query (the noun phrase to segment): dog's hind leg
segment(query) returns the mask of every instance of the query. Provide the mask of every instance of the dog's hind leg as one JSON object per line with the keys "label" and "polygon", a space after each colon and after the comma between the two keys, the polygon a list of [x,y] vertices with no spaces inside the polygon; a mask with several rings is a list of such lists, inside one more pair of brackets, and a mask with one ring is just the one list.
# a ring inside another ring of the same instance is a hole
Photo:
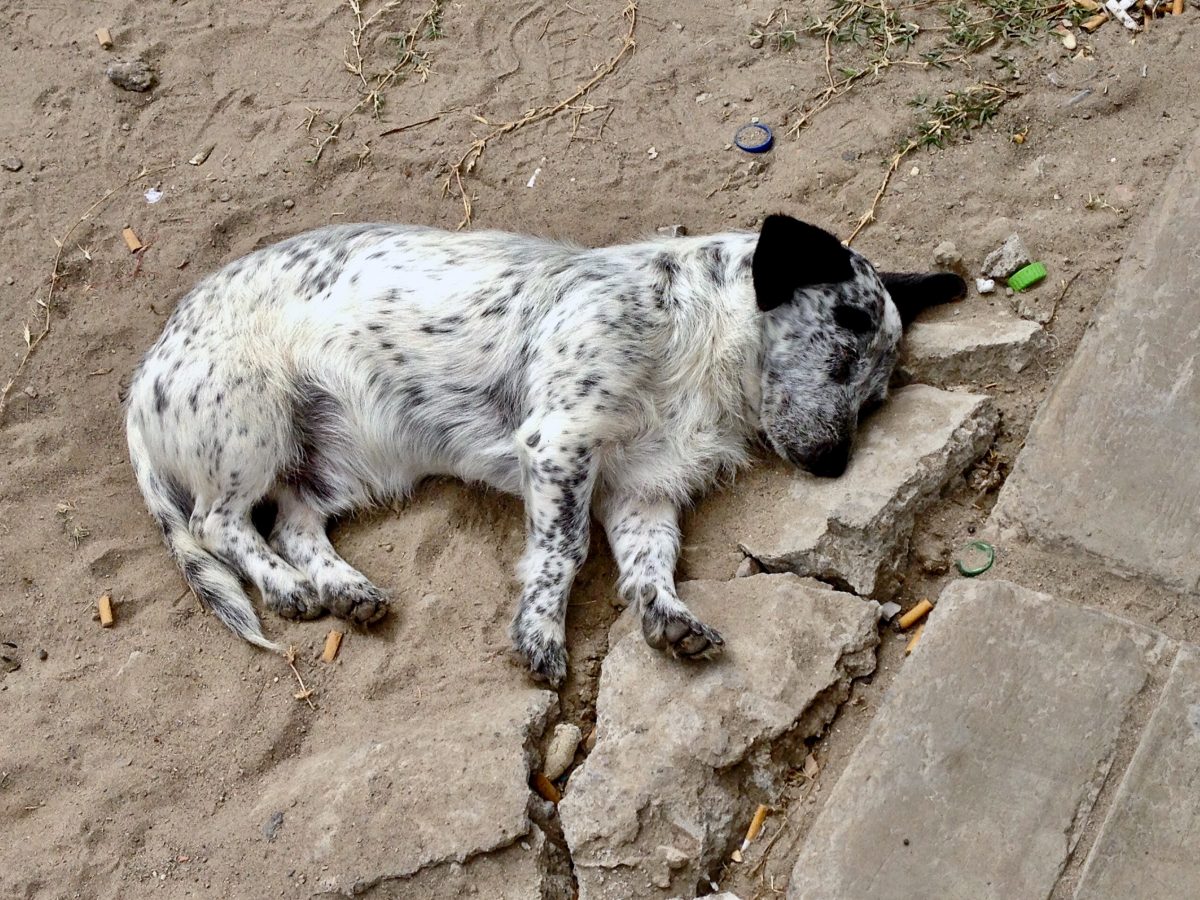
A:
{"label": "dog's hind leg", "polygon": [[335,615],[362,624],[373,623],[383,618],[388,612],[387,595],[340,557],[329,540],[326,529],[327,517],[305,501],[291,487],[281,487],[272,493],[279,509],[269,542],[271,547],[294,567],[306,573],[316,587],[322,605]]}
{"label": "dog's hind leg", "polygon": [[205,549],[254,584],[260,591],[268,607],[283,617],[290,619],[311,619],[323,613],[323,606],[315,588],[306,575],[275,553],[255,528],[251,519],[252,499],[245,495],[230,493],[210,504],[199,497],[188,528]]}
{"label": "dog's hind leg", "polygon": [[535,678],[559,687],[566,676],[565,620],[569,594],[576,572],[586,558],[590,533],[590,504],[597,473],[596,450],[579,436],[558,432],[553,434],[545,427],[523,439],[523,475],[527,525],[527,547],[518,569],[525,586],[510,631],[516,649],[525,657]]}
{"label": "dog's hind leg", "polygon": [[707,658],[717,655],[723,647],[723,639],[716,631],[698,620],[676,594],[674,575],[680,541],[677,509],[667,501],[646,501],[618,494],[601,498],[598,508],[619,570],[618,591],[628,604],[637,604],[646,641],[657,649],[669,648],[676,657]]}

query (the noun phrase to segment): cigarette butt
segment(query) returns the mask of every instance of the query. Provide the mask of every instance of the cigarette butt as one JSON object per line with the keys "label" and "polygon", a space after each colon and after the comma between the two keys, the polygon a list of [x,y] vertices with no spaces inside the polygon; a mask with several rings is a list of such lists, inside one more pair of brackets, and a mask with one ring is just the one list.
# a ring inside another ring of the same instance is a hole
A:
{"label": "cigarette butt", "polygon": [[1075,6],[1085,10],[1094,12],[1100,10],[1101,4],[1093,0],[1074,0],[1074,4]]}
{"label": "cigarette butt", "polygon": [[537,793],[545,799],[557,805],[561,799],[561,793],[558,789],[543,772],[539,771],[534,775],[533,782],[533,786]]}
{"label": "cigarette butt", "polygon": [[1110,18],[1107,13],[1102,12],[1080,23],[1080,28],[1089,33],[1094,32]]}
{"label": "cigarette butt", "polygon": [[597,736],[597,730],[594,725],[584,740],[584,747],[585,751],[590,753],[595,747]]}
{"label": "cigarette butt", "polygon": [[1184,9],[1184,0],[1174,0],[1172,8],[1172,14],[1177,16],[1182,14]]}
{"label": "cigarette butt", "polygon": [[131,227],[125,227],[122,231],[122,236],[130,252],[135,252],[142,249],[143,245],[136,234]]}
{"label": "cigarette butt", "polygon": [[321,660],[326,663],[331,663],[336,659],[343,636],[342,632],[335,630],[331,630],[327,636],[321,656]]}
{"label": "cigarette butt", "polygon": [[905,647],[905,656],[910,655],[914,650],[924,630],[925,624],[921,623],[912,633]]}
{"label": "cigarette butt", "polygon": [[899,626],[902,631],[907,629],[921,620],[934,608],[932,603],[926,599],[922,599],[912,608],[907,612],[903,614],[899,620]]}
{"label": "cigarette butt", "polygon": [[111,597],[107,592],[101,595],[97,603],[101,627],[108,628],[114,624],[114,616]]}
{"label": "cigarette butt", "polygon": [[759,804],[748,828],[745,839],[743,843],[744,848],[757,837],[761,830],[770,808],[763,804]]}
{"label": "cigarette butt", "polygon": [[113,40],[109,29],[105,27],[100,27],[95,33],[96,38],[102,49],[110,49],[113,45]]}

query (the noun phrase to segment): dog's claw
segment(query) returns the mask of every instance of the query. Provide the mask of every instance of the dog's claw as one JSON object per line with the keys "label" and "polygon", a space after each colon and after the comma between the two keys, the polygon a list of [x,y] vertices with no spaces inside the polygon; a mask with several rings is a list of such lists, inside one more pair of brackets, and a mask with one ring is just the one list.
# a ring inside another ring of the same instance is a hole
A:
{"label": "dog's claw", "polygon": [[670,651],[675,658],[690,659],[712,659],[723,651],[724,641],[717,631],[692,617],[675,614],[662,615],[650,613],[643,618],[643,633],[648,644],[657,649]]}

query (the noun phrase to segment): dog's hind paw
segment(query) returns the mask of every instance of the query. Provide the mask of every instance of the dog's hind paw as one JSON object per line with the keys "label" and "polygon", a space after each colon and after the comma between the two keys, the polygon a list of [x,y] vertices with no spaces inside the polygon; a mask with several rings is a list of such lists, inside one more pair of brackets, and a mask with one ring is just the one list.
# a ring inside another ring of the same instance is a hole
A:
{"label": "dog's hind paw", "polygon": [[689,615],[672,612],[664,613],[651,608],[644,613],[642,623],[644,637],[649,645],[659,650],[668,649],[676,658],[693,659],[708,659],[716,657],[723,651],[724,641],[717,631]]}
{"label": "dog's hind paw", "polygon": [[318,617],[325,612],[325,607],[313,586],[306,582],[300,586],[286,593],[268,593],[265,598],[268,607],[283,618],[291,620],[310,620]]}
{"label": "dog's hind paw", "polygon": [[389,599],[383,591],[368,582],[361,584],[339,585],[321,590],[324,604],[333,615],[363,625],[368,625],[379,621],[387,615],[389,610]]}

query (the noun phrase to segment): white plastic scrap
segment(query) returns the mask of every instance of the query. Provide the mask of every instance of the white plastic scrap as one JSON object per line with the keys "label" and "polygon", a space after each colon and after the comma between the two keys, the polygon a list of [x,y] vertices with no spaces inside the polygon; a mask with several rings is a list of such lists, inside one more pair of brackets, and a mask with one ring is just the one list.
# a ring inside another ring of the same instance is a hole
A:
{"label": "white plastic scrap", "polygon": [[540,166],[536,167],[531,177],[527,183],[527,188],[531,188],[535,187],[536,181],[542,170]]}
{"label": "white plastic scrap", "polygon": [[1138,23],[1129,15],[1128,10],[1136,5],[1137,0],[1107,0],[1105,7],[1113,16],[1120,20],[1127,29],[1137,31],[1139,27]]}
{"label": "white plastic scrap", "polygon": [[152,204],[159,202],[164,195],[162,191],[152,187],[146,190],[144,195],[147,203]]}
{"label": "white plastic scrap", "polygon": [[988,278],[976,278],[976,285],[978,292],[982,295],[994,292],[996,285],[995,280]]}

